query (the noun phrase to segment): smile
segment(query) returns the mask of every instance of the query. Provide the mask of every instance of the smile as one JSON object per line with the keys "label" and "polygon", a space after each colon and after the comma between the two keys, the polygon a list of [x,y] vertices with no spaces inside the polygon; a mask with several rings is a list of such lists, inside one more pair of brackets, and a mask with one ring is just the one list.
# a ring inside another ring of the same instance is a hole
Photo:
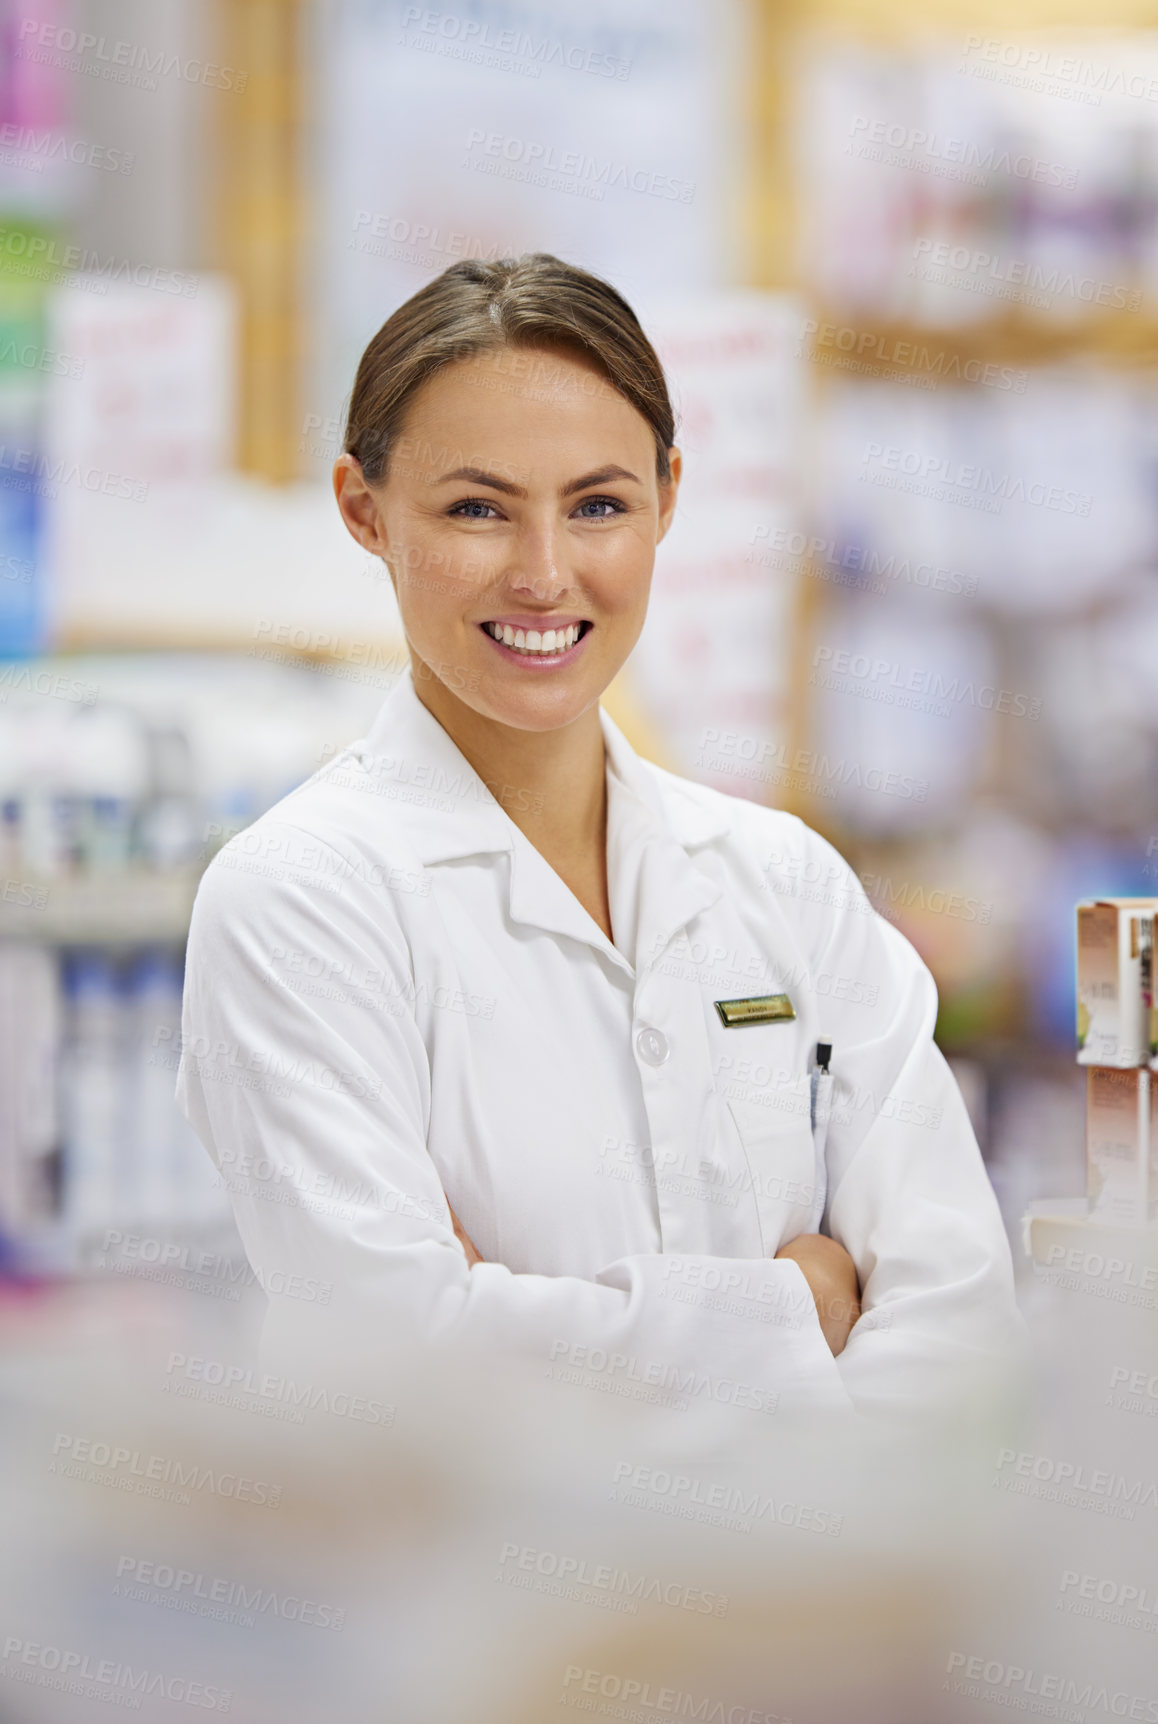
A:
{"label": "smile", "polygon": [[568,655],[593,627],[588,621],[570,623],[562,627],[539,630],[519,627],[496,621],[487,621],[480,626],[491,639],[511,653],[527,659],[558,662]]}

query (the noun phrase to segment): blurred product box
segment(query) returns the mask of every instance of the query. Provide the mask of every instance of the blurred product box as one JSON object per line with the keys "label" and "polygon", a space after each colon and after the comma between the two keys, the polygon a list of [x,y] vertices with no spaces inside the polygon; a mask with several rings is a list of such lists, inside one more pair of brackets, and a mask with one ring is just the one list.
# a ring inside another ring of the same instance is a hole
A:
{"label": "blurred product box", "polygon": [[1110,898],[1082,901],[1077,908],[1077,1057],[1079,1064],[1123,1068],[1144,1066],[1149,1059],[1151,1036],[1150,984],[1154,917],[1158,904],[1153,898]]}
{"label": "blurred product box", "polygon": [[1144,1225],[1158,1215],[1158,1121],[1155,1117],[1158,1089],[1147,1068],[1092,1067],[1088,1069],[1086,1128],[1087,1154],[1087,1186],[1090,1218],[1110,1224]]}

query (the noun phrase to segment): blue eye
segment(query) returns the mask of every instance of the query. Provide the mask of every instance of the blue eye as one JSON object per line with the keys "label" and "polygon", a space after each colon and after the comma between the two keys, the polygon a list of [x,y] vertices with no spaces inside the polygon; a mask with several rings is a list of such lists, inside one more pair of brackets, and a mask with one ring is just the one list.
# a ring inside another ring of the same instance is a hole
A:
{"label": "blue eye", "polygon": [[492,504],[484,499],[475,498],[465,500],[451,507],[448,513],[452,516],[473,520],[484,520],[493,517],[496,513]]}
{"label": "blue eye", "polygon": [[[592,497],[584,500],[578,507],[576,513],[581,519],[596,520],[609,519],[611,514],[623,513],[624,505],[616,499],[608,497]],[[590,510],[608,511],[611,513],[589,513]]]}

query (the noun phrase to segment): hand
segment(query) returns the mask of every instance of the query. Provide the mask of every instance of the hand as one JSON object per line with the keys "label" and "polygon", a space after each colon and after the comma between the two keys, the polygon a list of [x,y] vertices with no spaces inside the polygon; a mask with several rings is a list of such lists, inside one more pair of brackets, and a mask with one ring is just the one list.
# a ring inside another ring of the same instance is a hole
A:
{"label": "hand", "polygon": [[860,1316],[860,1291],[856,1268],[850,1255],[837,1241],[821,1234],[802,1234],[790,1241],[775,1254],[777,1260],[795,1260],[804,1275],[814,1298],[824,1337],[835,1357],[843,1351],[853,1326]]}
{"label": "hand", "polygon": [[477,1263],[483,1261],[482,1257],[465,1231],[452,1208],[450,1214],[455,1234],[463,1248],[468,1262],[468,1268],[472,1268]]}

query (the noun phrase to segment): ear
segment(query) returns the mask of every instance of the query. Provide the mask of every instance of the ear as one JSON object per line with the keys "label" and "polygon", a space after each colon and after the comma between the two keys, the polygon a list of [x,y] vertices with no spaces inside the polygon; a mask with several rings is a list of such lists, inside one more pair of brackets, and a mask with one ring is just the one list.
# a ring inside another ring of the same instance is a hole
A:
{"label": "ear", "polygon": [[671,447],[668,452],[670,475],[668,480],[661,482],[659,489],[659,512],[657,536],[657,545],[666,536],[674,517],[679,487],[682,476],[682,456],[679,448]]}
{"label": "ear", "polygon": [[378,498],[364,477],[358,458],[344,452],[335,463],[332,476],[333,489],[339,512],[348,531],[363,548],[374,556],[384,558],[388,557],[388,546]]}

